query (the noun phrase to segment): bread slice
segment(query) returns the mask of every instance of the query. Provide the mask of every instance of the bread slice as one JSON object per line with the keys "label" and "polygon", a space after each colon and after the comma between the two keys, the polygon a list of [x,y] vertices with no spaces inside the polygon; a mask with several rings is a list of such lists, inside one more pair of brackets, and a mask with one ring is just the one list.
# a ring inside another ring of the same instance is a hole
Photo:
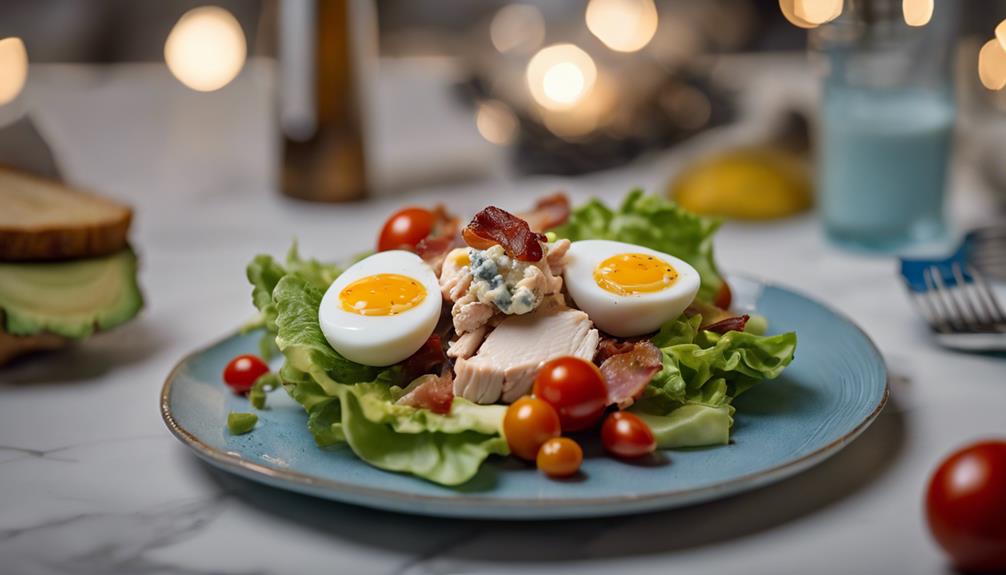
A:
{"label": "bread slice", "polygon": [[49,333],[43,333],[27,336],[13,336],[0,330],[0,367],[19,356],[40,351],[45,351],[59,349],[68,345],[73,340]]}
{"label": "bread slice", "polygon": [[102,256],[125,249],[132,210],[126,205],[66,186],[56,181],[43,179],[20,172],[0,167],[0,261],[58,260]]}

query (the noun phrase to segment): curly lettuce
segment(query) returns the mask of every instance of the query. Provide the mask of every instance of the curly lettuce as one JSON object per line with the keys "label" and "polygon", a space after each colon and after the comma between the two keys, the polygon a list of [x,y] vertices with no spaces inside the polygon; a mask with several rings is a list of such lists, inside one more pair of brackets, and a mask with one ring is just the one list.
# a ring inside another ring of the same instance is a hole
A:
{"label": "curly lettuce", "polygon": [[673,202],[655,195],[646,195],[640,188],[630,191],[617,210],[612,210],[599,200],[594,199],[573,210],[566,224],[552,230],[558,238],[566,238],[572,241],[591,239],[604,239],[629,243],[646,247],[672,255],[686,261],[696,269],[702,279],[698,297],[706,301],[712,301],[723,282],[714,261],[712,237],[721,225],[719,220],[696,215],[682,209]]}
{"label": "curly lettuce", "polygon": [[651,341],[661,349],[663,365],[632,409],[644,418],[654,431],[660,447],[689,447],[728,443],[733,414],[732,400],[761,380],[777,378],[793,359],[797,343],[796,334],[791,332],[768,336],[736,331],[721,334],[699,329],[702,317],[697,315],[690,318],[683,317],[665,324]]}
{"label": "curly lettuce", "polygon": [[258,256],[249,264],[248,275],[254,287],[253,300],[262,315],[261,324],[286,360],[278,375],[286,392],[306,410],[308,428],[318,445],[324,447],[346,445],[361,459],[381,469],[412,474],[443,485],[460,485],[473,477],[485,459],[494,454],[505,455],[510,451],[500,429],[506,406],[480,406],[455,397],[450,414],[443,415],[394,403],[403,383],[400,368],[379,368],[361,365],[344,358],[327,343],[318,321],[318,309],[325,290],[341,271],[337,267],[299,258],[294,246],[284,266],[267,256]]}

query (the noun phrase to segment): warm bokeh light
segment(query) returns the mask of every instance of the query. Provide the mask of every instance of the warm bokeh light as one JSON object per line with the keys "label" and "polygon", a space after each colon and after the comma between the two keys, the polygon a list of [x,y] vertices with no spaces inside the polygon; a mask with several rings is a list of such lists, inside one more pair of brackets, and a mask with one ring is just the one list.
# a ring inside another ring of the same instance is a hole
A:
{"label": "warm bokeh light", "polygon": [[15,99],[21,92],[26,82],[28,73],[28,56],[23,41],[17,37],[0,38],[0,105],[3,105]]}
{"label": "warm bokeh light", "polygon": [[566,140],[575,141],[589,135],[599,128],[608,126],[611,121],[615,119],[616,115],[613,111],[617,106],[619,95],[618,87],[611,78],[598,71],[597,77],[589,96],[585,98],[574,107],[562,110],[543,110],[541,116],[543,123],[550,132]]}
{"label": "warm bokeh light", "polygon": [[999,23],[995,30],[995,35],[998,41],[1004,50],[1006,50],[1006,18],[1003,21]]}
{"label": "warm bokeh light", "polygon": [[593,87],[597,76],[596,66],[588,54],[573,44],[558,44],[542,49],[532,58],[527,67],[526,79],[529,90],[536,102],[547,109],[562,110],[571,108],[586,97]]}
{"label": "warm bokeh light", "polygon": [[658,27],[658,12],[652,0],[590,0],[586,10],[586,24],[590,31],[607,46],[613,50],[621,52],[634,52],[643,48],[651,41]]}
{"label": "warm bokeh light", "polygon": [[524,4],[509,4],[500,9],[493,18],[490,25],[490,39],[496,49],[502,53],[512,52],[529,53],[539,47],[545,39],[545,25],[543,16],[537,7]]}
{"label": "warm bokeh light", "polygon": [[164,51],[166,63],[173,75],[186,86],[195,90],[207,92],[220,89],[233,80],[243,67],[246,57],[246,40],[239,22],[230,12],[215,6],[203,6],[186,12],[173,27],[166,41]]}
{"label": "warm bokeh light", "polygon": [[998,90],[1003,89],[1006,84],[1006,50],[997,40],[993,39],[985,43],[981,49],[979,54],[978,69],[980,80],[985,87],[991,90]]}
{"label": "warm bokeh light", "polygon": [[801,20],[810,24],[817,25],[823,24],[835,19],[841,14],[843,7],[843,0],[796,0],[793,6],[795,16]]}
{"label": "warm bokeh light", "polygon": [[503,145],[511,143],[516,135],[518,127],[517,118],[506,104],[496,100],[490,100],[479,104],[476,113],[476,126],[481,136],[492,144]]}
{"label": "warm bokeh light", "polygon": [[934,0],[903,0],[902,6],[905,22],[910,26],[920,27],[928,24],[932,17],[934,9]]}
{"label": "warm bokeh light", "polygon": [[780,9],[787,20],[792,24],[801,28],[809,29],[817,27],[817,24],[809,22],[797,15],[795,4],[797,0],[779,0]]}

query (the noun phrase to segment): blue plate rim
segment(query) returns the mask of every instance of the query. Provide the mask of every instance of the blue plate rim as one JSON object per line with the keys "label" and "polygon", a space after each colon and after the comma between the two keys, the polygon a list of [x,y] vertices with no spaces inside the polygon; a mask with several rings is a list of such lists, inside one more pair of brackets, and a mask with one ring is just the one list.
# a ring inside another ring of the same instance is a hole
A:
{"label": "blue plate rim", "polygon": [[[241,333],[234,331],[188,353],[179,360],[166,377],[160,395],[160,410],[163,421],[173,435],[204,460],[248,478],[275,486],[279,483],[289,482],[304,490],[321,489],[339,496],[331,498],[352,503],[355,497],[389,502],[379,506],[391,510],[390,502],[411,503],[505,509],[535,507],[541,510],[553,509],[561,514],[564,509],[591,507],[594,511],[591,515],[618,514],[623,506],[625,512],[642,509],[668,508],[707,501],[745,491],[790,477],[813,466],[836,453],[864,432],[879,415],[889,400],[890,390],[887,366],[882,354],[870,336],[846,314],[799,291],[747,274],[731,274],[767,288],[780,289],[823,308],[854,327],[863,337],[882,369],[884,376],[884,388],[880,399],[868,415],[847,433],[812,452],[773,467],[723,481],[690,489],[641,494],[548,500],[520,498],[502,499],[484,495],[435,495],[408,493],[397,490],[362,486],[288,470],[271,468],[248,460],[238,455],[208,445],[176,421],[170,408],[171,386],[180,370],[196,356]],[[317,491],[305,491],[317,495]]]}

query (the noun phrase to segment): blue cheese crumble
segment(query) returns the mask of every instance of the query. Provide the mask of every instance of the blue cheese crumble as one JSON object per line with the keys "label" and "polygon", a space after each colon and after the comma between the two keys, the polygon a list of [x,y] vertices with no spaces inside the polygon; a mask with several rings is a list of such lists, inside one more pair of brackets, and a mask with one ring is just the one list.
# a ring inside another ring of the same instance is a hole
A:
{"label": "blue cheese crumble", "polygon": [[541,302],[544,294],[538,293],[525,285],[517,285],[526,278],[530,278],[541,271],[531,263],[519,261],[507,256],[500,245],[495,245],[485,250],[469,248],[470,265],[473,279],[469,291],[479,301],[496,307],[505,314],[516,315],[524,314],[534,310]]}

